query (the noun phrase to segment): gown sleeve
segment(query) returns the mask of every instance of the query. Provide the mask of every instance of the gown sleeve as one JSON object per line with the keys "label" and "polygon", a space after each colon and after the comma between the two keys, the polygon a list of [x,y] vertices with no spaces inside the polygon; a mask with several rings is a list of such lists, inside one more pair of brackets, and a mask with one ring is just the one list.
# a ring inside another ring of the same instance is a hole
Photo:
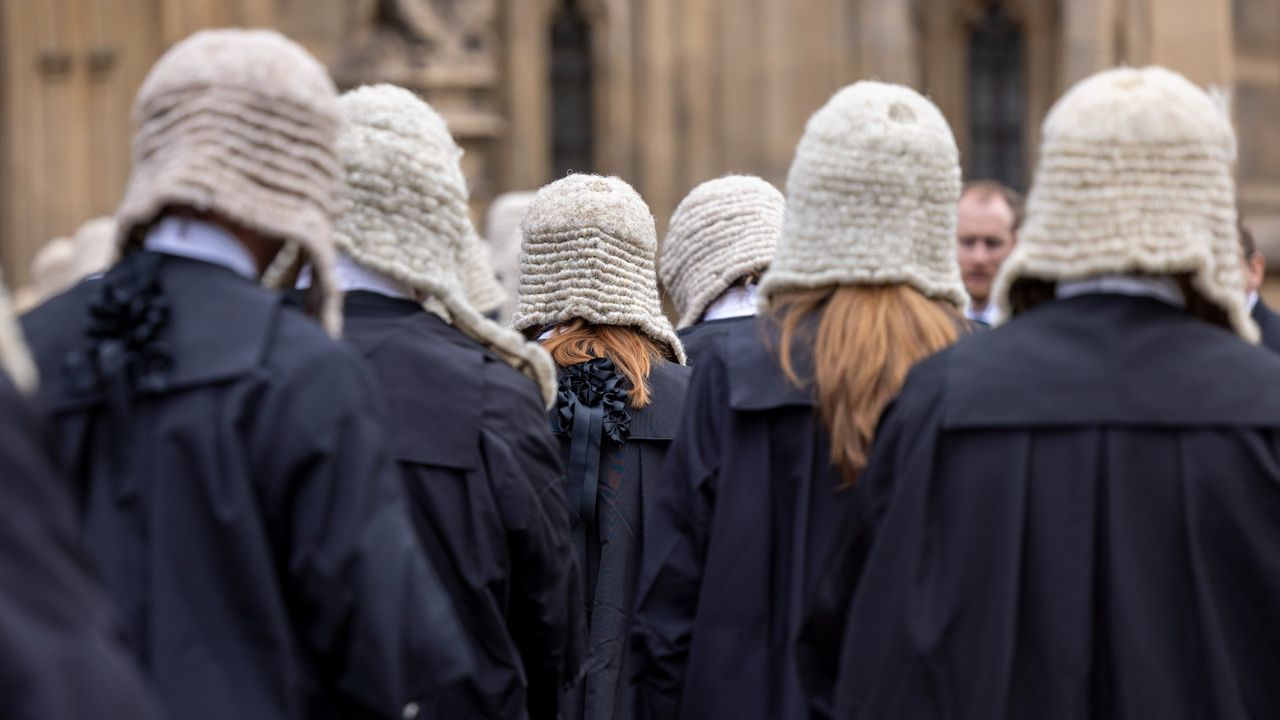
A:
{"label": "gown sleeve", "polygon": [[[510,515],[508,543],[511,552],[513,611],[510,628],[524,664],[528,683],[528,706],[531,718],[557,718],[561,691],[577,679],[585,659],[585,632],[578,567],[570,539],[570,525],[557,448],[544,423],[535,437],[510,453],[511,463],[503,471],[511,476],[505,486],[512,490],[504,513]],[[500,441],[491,437],[491,445]]]}
{"label": "gown sleeve", "polygon": [[875,539],[876,529],[889,504],[895,484],[901,483],[901,473],[917,471],[922,449],[928,447],[923,439],[933,435],[940,422],[942,383],[941,364],[935,357],[920,364],[910,372],[898,397],[887,406],[880,419],[867,467],[857,479],[847,521],[842,524],[826,550],[819,553],[822,565],[807,593],[807,605],[796,649],[798,669],[809,697],[813,718],[831,718],[834,711],[840,667],[846,647],[847,617],[858,590],[860,577]]}
{"label": "gown sleeve", "polygon": [[879,489],[887,487],[893,476],[895,450],[898,446],[898,424],[894,405],[890,405],[882,417],[868,466],[858,478],[851,513],[821,557],[821,570],[808,594],[808,606],[797,643],[796,656],[800,676],[810,699],[811,709],[815,718],[831,718],[835,685],[843,643],[848,610],[857,589],[859,576],[867,555],[878,505],[873,498]]}
{"label": "gown sleeve", "polygon": [[272,390],[259,417],[262,462],[267,468],[267,515],[271,518],[285,583],[303,636],[336,689],[353,706],[387,717],[412,716],[425,694],[463,679],[473,670],[470,648],[448,595],[418,543],[409,517],[398,470],[387,455],[380,400],[366,367],[343,352],[309,360],[280,387]]}
{"label": "gown sleeve", "polygon": [[672,718],[678,716],[699,595],[729,409],[725,366],[720,358],[709,352],[694,370],[679,431],[669,448],[661,483],[657,483],[650,522],[647,527],[632,638],[640,718]]}
{"label": "gown sleeve", "polygon": [[41,443],[38,423],[6,380],[0,377],[0,490],[3,494],[0,524],[0,687],[4,687],[5,717],[62,720],[99,717],[158,718],[155,701],[122,637],[116,611],[79,550],[79,536],[71,496],[54,472],[45,446]]}

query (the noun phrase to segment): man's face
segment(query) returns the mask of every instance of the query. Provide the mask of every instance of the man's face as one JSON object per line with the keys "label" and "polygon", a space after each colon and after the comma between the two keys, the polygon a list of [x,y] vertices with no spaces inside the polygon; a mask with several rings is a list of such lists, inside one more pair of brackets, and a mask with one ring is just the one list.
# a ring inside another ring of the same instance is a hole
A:
{"label": "man's face", "polygon": [[971,194],[960,199],[958,215],[958,261],[966,289],[976,306],[985,306],[988,301],[993,281],[1000,266],[1014,247],[1015,239],[1013,228],[1014,218],[1012,210],[1001,197],[979,198]]}
{"label": "man's face", "polygon": [[1256,292],[1261,285],[1265,274],[1265,260],[1261,253],[1255,252],[1252,256],[1242,257],[1242,271],[1244,276],[1244,280],[1246,295]]}

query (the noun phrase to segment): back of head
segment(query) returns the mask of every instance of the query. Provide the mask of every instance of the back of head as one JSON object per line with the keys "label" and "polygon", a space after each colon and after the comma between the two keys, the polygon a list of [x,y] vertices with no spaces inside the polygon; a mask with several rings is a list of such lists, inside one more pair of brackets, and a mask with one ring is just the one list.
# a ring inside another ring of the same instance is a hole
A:
{"label": "back of head", "polygon": [[944,118],[932,103],[908,87],[872,82],[860,82],[838,91],[808,122],[788,175],[786,215],[774,262],[760,284],[765,302],[782,292],[843,284],[908,284],[926,296],[963,307],[967,300],[954,255],[956,205],[961,187],[957,145]]}
{"label": "back of head", "polygon": [[517,295],[520,272],[519,260],[521,241],[520,226],[524,216],[535,195],[531,192],[520,191],[504,193],[495,198],[487,211],[485,227],[485,238],[488,245],[491,263],[507,298],[499,310],[502,322],[509,322]]}
{"label": "back of head", "polygon": [[730,175],[702,183],[693,189],[680,203],[673,214],[661,250],[659,269],[663,285],[670,292],[678,315],[677,328],[685,328],[698,322],[708,306],[738,280],[764,271],[771,262],[783,221],[785,200],[779,191],[763,179],[753,176]]}
{"label": "back of head", "polygon": [[197,33],[171,47],[152,68],[135,98],[134,117],[138,127],[133,146],[133,169],[117,215],[117,237],[122,253],[140,247],[146,229],[169,207],[182,207],[214,216],[304,252],[317,277],[318,311],[329,331],[336,334],[341,322],[340,297],[333,279],[332,212],[338,197],[339,173],[333,146],[337,130],[336,90],[324,67],[300,46],[271,30],[210,30]]}
{"label": "back of head", "polygon": [[671,324],[662,312],[655,270],[656,232],[653,218],[646,204],[632,187],[617,177],[573,174],[541,188],[524,216],[519,297],[512,324],[518,331],[535,332],[579,319],[591,324],[633,328],[660,345],[669,357],[684,363],[685,353]]}
{"label": "back of head", "polygon": [[460,163],[462,151],[451,136],[442,117],[409,90],[389,85],[372,85],[345,93],[339,101],[342,123],[337,148],[345,179],[346,205],[334,232],[335,245],[359,264],[393,278],[433,299],[442,307],[450,323],[538,382],[548,402],[554,395],[554,369],[547,354],[515,333],[484,318],[471,302],[468,291],[468,271],[485,252],[472,225],[468,209],[468,191]]}
{"label": "back of head", "polygon": [[72,238],[58,237],[49,241],[40,249],[32,260],[30,268],[31,286],[36,304],[42,302],[74,285],[77,279],[76,268],[76,247]]}
{"label": "back of head", "polygon": [[114,262],[117,256],[116,235],[116,223],[114,217],[99,217],[87,221],[78,228],[74,237],[76,252],[75,268],[77,277],[82,278],[106,271]]}
{"label": "back of head", "polygon": [[38,371],[28,349],[20,327],[11,311],[10,300],[4,284],[0,281],[0,369],[20,391],[29,394],[34,393],[38,384]]}
{"label": "back of head", "polygon": [[[960,183],[958,152],[948,125],[934,105],[907,87],[862,81],[840,91],[809,120],[788,176],[786,217],[774,262],[761,281],[761,293],[781,327],[778,352],[783,373],[799,387],[811,381],[820,416],[831,440],[831,458],[847,484],[853,482],[865,466],[878,418],[915,362],[955,341],[959,326],[957,311],[966,301],[953,248]],[[791,354],[802,345],[812,350],[812,378],[803,377]]]}
{"label": "back of head", "polygon": [[1023,312],[1048,294],[1044,286],[1102,275],[1129,274],[1188,277],[1190,288],[1205,301],[1215,317],[1246,338],[1256,339],[1257,331],[1245,309],[1239,252],[1232,167],[1237,149],[1229,118],[1210,96],[1179,75],[1156,66],[1144,69],[1122,68],[1101,72],[1076,84],[1053,106],[1045,121],[1038,169],[1028,199],[1026,217],[1017,246],[1004,265],[995,292],[1006,314]]}

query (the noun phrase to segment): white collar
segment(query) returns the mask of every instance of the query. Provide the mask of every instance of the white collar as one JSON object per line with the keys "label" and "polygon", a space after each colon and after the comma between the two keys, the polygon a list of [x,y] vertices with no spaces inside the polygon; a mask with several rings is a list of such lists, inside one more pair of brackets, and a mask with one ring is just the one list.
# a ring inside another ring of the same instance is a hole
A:
{"label": "white collar", "polygon": [[1114,294],[1149,297],[1177,307],[1186,307],[1185,295],[1174,279],[1167,277],[1143,277],[1124,275],[1104,275],[1071,282],[1058,282],[1056,289],[1056,297],[1062,299],[1088,294]]}
{"label": "white collar", "polygon": [[565,331],[563,325],[556,325],[546,329],[538,336],[537,340],[541,342],[551,338]]}
{"label": "white collar", "polygon": [[249,250],[230,232],[218,224],[180,216],[166,216],[151,227],[144,242],[144,248],[149,251],[196,260],[224,267],[242,276],[256,281],[260,275],[257,264]]}
{"label": "white collar", "polygon": [[964,309],[964,316],[971,321],[977,321],[993,327],[998,324],[1001,318],[998,306],[993,299],[989,300],[982,310],[975,311],[972,306],[972,302]]}
{"label": "white collar", "polygon": [[[360,265],[343,252],[339,251],[336,255],[334,271],[338,288],[344,292],[361,290],[401,299],[414,299],[414,294],[407,285],[384,274]],[[298,276],[297,288],[306,288],[312,284],[312,269],[309,263]]]}
{"label": "white collar", "polygon": [[702,320],[706,321],[740,317],[754,316],[757,312],[758,296],[758,286],[754,283],[749,283],[744,285],[730,288],[709,305],[703,314]]}
{"label": "white collar", "polygon": [[1257,291],[1251,291],[1246,297],[1247,312],[1252,313],[1259,300],[1259,296]]}

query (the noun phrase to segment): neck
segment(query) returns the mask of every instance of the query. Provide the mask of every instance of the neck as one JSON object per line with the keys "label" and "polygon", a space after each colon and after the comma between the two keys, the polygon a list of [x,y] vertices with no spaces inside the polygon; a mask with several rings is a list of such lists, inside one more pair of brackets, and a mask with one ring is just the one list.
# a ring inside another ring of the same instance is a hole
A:
{"label": "neck", "polygon": [[208,219],[199,219],[178,215],[170,215],[162,218],[150,229],[144,243],[145,248],[155,252],[197,260],[226,268],[249,279],[257,279],[263,268],[249,244],[242,241],[232,230],[221,224]]}

